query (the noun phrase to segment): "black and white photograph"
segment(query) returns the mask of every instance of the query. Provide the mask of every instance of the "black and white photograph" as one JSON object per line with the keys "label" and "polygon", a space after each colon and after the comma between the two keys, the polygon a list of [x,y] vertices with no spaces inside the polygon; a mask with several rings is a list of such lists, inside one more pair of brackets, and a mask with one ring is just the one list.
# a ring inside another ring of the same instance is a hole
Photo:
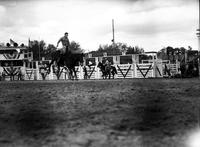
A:
{"label": "black and white photograph", "polygon": [[200,0],[0,0],[0,147],[200,147]]}

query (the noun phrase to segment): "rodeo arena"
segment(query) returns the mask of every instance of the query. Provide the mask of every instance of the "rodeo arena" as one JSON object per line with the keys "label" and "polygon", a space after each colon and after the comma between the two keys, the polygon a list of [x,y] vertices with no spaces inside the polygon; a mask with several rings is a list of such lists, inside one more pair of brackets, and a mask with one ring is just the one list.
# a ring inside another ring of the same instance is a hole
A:
{"label": "rodeo arena", "polygon": [[0,146],[3,147],[200,147],[200,107],[199,56],[198,51],[194,50],[188,50],[183,53],[171,55],[165,60],[160,59],[157,52],[146,52],[139,54],[127,54],[123,52],[119,55],[110,55],[105,52],[100,56],[96,56],[90,53],[70,54],[62,66],[52,56],[52,60],[47,60],[43,57],[39,60],[34,60],[32,51],[29,46],[12,44],[0,47]]}
{"label": "rodeo arena", "polygon": [[[0,147],[200,147],[200,0],[153,1],[139,0],[85,1],[81,0],[73,1],[57,1],[43,0],[39,1],[9,0],[1,0],[0,5],[0,98]],[[82,48],[79,43],[70,40],[66,31],[56,44],[46,44],[43,39],[54,42],[59,32],[67,29],[72,33],[72,39],[77,38],[88,47]],[[115,38],[114,19],[112,19],[112,33],[109,32],[108,23],[109,17],[115,17],[119,23],[117,32],[118,40],[122,40],[127,43],[116,42]],[[111,42],[105,45],[100,45],[97,51],[88,51],[99,43],[107,42],[109,38]],[[127,46],[128,42],[144,46],[149,52],[138,46]],[[22,40],[28,39],[27,43],[17,44]],[[19,38],[18,42],[13,41],[14,36]],[[29,35],[34,38],[40,38],[30,41]],[[10,38],[9,43],[4,38]]]}
{"label": "rodeo arena", "polygon": [[[181,65],[182,63],[177,58],[175,62],[171,63],[170,60],[162,60],[157,57],[157,52],[147,52],[140,54],[128,54],[122,53],[122,55],[111,56],[107,56],[107,53],[105,53],[101,56],[97,57],[93,57],[91,53],[83,57],[83,64],[77,63],[75,69],[77,75],[77,79],[92,79],[96,80],[101,79],[118,79],[141,78],[166,78],[177,77],[181,78],[182,72],[196,72],[198,75],[198,61],[196,60],[198,56],[198,51],[187,51],[183,57],[185,61],[183,65],[185,70],[191,70],[189,71],[182,71]],[[18,47],[11,46],[7,47],[0,47],[0,77],[1,81],[22,80],[66,80],[70,79],[70,73],[67,67],[61,67],[59,71],[57,71],[56,66],[57,65],[53,64],[49,67],[51,61],[44,58],[40,61],[33,61],[33,54],[28,47]],[[100,63],[104,64],[109,61],[109,65],[115,70],[110,72],[111,75],[105,76],[102,73],[101,68],[97,65]]]}

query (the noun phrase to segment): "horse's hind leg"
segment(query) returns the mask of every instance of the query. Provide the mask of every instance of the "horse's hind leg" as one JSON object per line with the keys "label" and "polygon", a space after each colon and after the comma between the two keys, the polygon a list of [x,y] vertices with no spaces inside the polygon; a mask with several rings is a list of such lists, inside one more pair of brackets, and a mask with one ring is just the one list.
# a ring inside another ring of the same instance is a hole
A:
{"label": "horse's hind leg", "polygon": [[48,68],[48,73],[52,72],[51,71],[51,66],[54,62],[54,60],[53,60],[49,63]]}
{"label": "horse's hind leg", "polygon": [[60,66],[56,67],[58,68],[56,72],[57,80],[61,79],[60,78],[61,73],[60,72]]}
{"label": "horse's hind leg", "polygon": [[73,73],[71,69],[69,69],[69,79],[72,80],[73,80]]}

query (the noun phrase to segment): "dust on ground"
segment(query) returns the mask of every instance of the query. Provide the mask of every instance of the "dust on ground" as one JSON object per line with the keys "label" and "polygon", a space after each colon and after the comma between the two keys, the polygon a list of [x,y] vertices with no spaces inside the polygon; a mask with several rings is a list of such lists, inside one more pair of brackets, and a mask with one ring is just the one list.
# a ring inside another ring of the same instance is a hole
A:
{"label": "dust on ground", "polygon": [[184,147],[187,137],[187,133],[191,130],[196,128],[198,124],[198,114],[200,103],[200,79],[119,79],[117,80],[103,80],[59,81],[28,81],[0,82],[0,147],[7,147],[49,147],[47,146],[56,147]]}

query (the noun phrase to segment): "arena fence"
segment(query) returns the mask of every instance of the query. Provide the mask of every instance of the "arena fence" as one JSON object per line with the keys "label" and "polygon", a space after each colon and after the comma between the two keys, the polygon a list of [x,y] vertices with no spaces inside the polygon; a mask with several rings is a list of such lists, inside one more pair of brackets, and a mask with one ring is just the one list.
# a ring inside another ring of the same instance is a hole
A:
{"label": "arena fence", "polygon": [[[158,62],[155,62],[151,63],[145,63],[137,64],[139,63],[127,64],[118,64],[112,65],[117,69],[117,73],[114,78],[120,79],[129,78],[159,78],[168,76],[178,73],[179,69],[179,65],[178,64],[174,64]],[[50,73],[46,73],[48,71],[40,67],[39,66],[37,62],[36,67],[37,68],[29,68],[25,67],[21,70],[23,70],[24,80],[57,80],[58,76],[54,73],[52,69]],[[78,66],[76,67],[77,75],[78,79],[102,79],[102,73],[100,69],[96,66],[90,66],[92,67],[85,66],[87,72],[86,74],[82,66]],[[69,79],[69,72],[67,69],[61,68],[61,72],[59,78],[59,80],[65,80]]]}

